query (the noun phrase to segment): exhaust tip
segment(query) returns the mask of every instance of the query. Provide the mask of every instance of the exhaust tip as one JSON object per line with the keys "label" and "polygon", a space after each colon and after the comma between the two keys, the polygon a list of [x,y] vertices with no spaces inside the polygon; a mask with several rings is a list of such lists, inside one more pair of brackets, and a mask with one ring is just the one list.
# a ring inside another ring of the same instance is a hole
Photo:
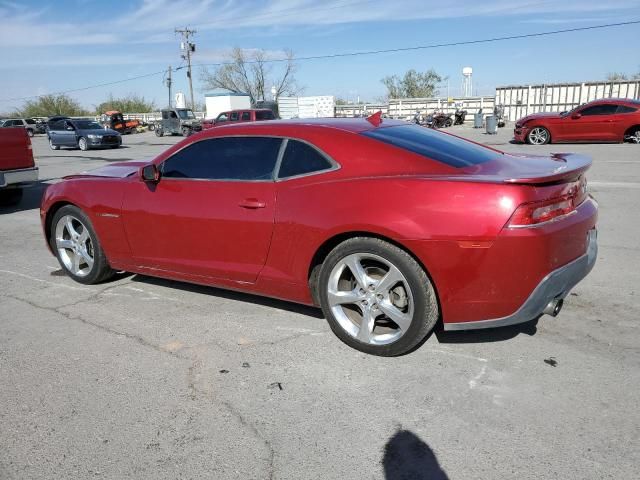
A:
{"label": "exhaust tip", "polygon": [[554,299],[548,303],[543,312],[545,314],[555,317],[559,314],[562,308],[563,304],[563,300],[564,299],[560,298],[558,299]]}

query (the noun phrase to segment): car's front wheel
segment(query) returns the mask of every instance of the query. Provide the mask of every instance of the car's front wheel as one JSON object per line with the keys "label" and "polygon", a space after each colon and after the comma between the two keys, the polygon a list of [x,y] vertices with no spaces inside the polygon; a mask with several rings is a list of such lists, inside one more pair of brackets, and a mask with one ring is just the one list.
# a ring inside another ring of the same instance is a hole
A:
{"label": "car's front wheel", "polygon": [[59,150],[60,148],[60,146],[54,144],[51,138],[49,140],[49,145],[52,150]]}
{"label": "car's front wheel", "polygon": [[182,136],[186,137],[190,136],[192,132],[191,128],[187,127],[182,127]]}
{"label": "car's front wheel", "polygon": [[162,137],[164,134],[163,130],[159,127],[155,129],[155,135],[158,137]]}
{"label": "car's front wheel", "polygon": [[109,264],[88,216],[78,207],[71,205],[66,205],[56,212],[52,220],[50,243],[52,249],[55,253],[62,268],[68,275],[79,283],[88,284],[93,284],[101,282],[111,277],[114,273]]}
{"label": "car's front wheel", "polygon": [[321,306],[332,330],[345,344],[372,355],[387,356],[401,355],[410,351],[420,344],[434,327],[439,317],[438,304],[433,286],[424,270],[411,255],[394,245],[379,239],[363,237],[357,237],[345,241],[333,249],[322,265],[318,285]]}
{"label": "car's front wheel", "polygon": [[527,140],[529,144],[536,145],[543,145],[549,143],[551,139],[550,133],[546,128],[542,127],[534,127],[527,136]]}

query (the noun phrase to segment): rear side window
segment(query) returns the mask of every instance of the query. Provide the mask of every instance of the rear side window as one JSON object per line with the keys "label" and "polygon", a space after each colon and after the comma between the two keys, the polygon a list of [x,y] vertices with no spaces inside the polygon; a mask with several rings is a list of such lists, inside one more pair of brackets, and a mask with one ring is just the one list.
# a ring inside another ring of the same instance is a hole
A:
{"label": "rear side window", "polygon": [[256,115],[256,120],[271,120],[275,118],[275,117],[272,111],[258,111],[254,114]]}
{"label": "rear side window", "polygon": [[177,152],[163,163],[162,170],[162,177],[186,179],[230,180],[271,180],[282,141],[280,138],[258,137],[223,137],[198,141]]}
{"label": "rear side window", "polygon": [[250,121],[250,112],[245,112],[247,111],[243,112],[242,113],[241,120],[244,121]]}
{"label": "rear side window", "polygon": [[617,109],[617,113],[620,114],[628,113],[632,113],[637,111],[637,109],[627,106],[623,105],[619,105]]}
{"label": "rear side window", "polygon": [[278,178],[282,179],[329,169],[333,166],[330,161],[317,150],[306,143],[295,140],[288,140],[287,144],[278,174]]}
{"label": "rear side window", "polygon": [[26,119],[25,122],[30,125],[34,125],[36,124],[35,120],[31,119]]}
{"label": "rear side window", "polygon": [[230,115],[230,121],[237,121],[239,118],[239,113],[237,112],[231,112]]}
{"label": "rear side window", "polygon": [[363,132],[362,135],[384,142],[456,168],[460,168],[483,163],[496,159],[502,154],[493,150],[453,136],[415,125],[380,128]]}

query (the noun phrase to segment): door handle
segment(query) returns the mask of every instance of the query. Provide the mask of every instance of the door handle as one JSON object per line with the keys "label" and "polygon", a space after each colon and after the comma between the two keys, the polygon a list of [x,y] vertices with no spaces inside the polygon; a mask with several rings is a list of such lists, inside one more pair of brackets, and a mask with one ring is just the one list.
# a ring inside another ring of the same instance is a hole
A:
{"label": "door handle", "polygon": [[243,208],[252,209],[264,208],[266,207],[266,203],[257,199],[253,198],[248,198],[240,202],[239,206]]}

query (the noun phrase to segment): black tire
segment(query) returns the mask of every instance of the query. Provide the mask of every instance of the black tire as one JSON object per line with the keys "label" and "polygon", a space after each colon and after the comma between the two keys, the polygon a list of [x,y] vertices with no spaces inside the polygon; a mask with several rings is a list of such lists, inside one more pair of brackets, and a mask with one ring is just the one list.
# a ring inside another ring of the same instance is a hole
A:
{"label": "black tire", "polygon": [[27,129],[27,134],[29,137],[33,137],[34,135],[34,131],[31,129]]}
{"label": "black tire", "polygon": [[191,128],[187,127],[182,127],[181,133],[182,131],[182,136],[186,137],[190,136],[192,132]]}
{"label": "black tire", "polygon": [[60,150],[60,146],[56,145],[55,146],[50,138],[49,140],[49,145],[52,150]]}
{"label": "black tire", "polygon": [[[113,276],[115,272],[109,265],[108,261],[89,218],[80,208],[72,205],[68,205],[61,208],[55,213],[51,222],[51,232],[49,240],[52,251],[54,251],[60,265],[64,272],[71,278],[79,283],[86,284],[95,284],[103,282]],[[56,245],[56,227],[61,218],[69,215],[75,217],[87,228],[91,242],[94,262],[89,273],[85,276],[78,276],[68,269],[61,257]]]}
{"label": "black tire", "polygon": [[[534,145],[544,145],[550,143],[551,139],[551,135],[548,129],[538,126],[536,126],[531,128],[530,132],[526,135],[526,143]],[[536,135],[536,131],[540,131],[545,137],[544,141],[538,142],[532,138]]]}
{"label": "black tire", "polygon": [[624,134],[623,141],[628,141],[631,143],[640,144],[640,126],[636,126],[631,128]]}
{"label": "black tire", "polygon": [[452,121],[451,119],[447,119],[445,122],[444,126],[447,127],[451,127],[452,125]]}
{"label": "black tire", "polygon": [[[396,356],[408,353],[418,346],[427,336],[435,326],[439,318],[439,306],[434,288],[426,273],[413,257],[403,250],[383,240],[365,237],[356,237],[345,241],[333,249],[326,258],[321,267],[318,283],[318,297],[324,314],[332,330],[340,340],[351,347],[366,353],[379,356]],[[381,257],[395,266],[406,279],[413,297],[413,315],[410,325],[402,336],[392,343],[384,345],[374,345],[360,341],[345,330],[334,316],[328,301],[328,287],[331,274],[335,266],[344,258],[355,253],[365,254],[371,254]]]}
{"label": "black tire", "polygon": [[160,128],[156,128],[155,131],[155,135],[158,137],[163,137],[164,133],[162,129]]}
{"label": "black tire", "polygon": [[89,149],[88,144],[88,143],[85,137],[80,137],[78,140],[78,148],[82,151],[86,151]]}
{"label": "black tire", "polygon": [[8,206],[15,205],[19,204],[23,196],[23,192],[22,188],[7,188],[5,189],[0,189],[0,205]]}
{"label": "black tire", "polygon": [[148,126],[148,130],[150,131],[154,131],[155,129],[155,125],[153,124],[149,124]]}

